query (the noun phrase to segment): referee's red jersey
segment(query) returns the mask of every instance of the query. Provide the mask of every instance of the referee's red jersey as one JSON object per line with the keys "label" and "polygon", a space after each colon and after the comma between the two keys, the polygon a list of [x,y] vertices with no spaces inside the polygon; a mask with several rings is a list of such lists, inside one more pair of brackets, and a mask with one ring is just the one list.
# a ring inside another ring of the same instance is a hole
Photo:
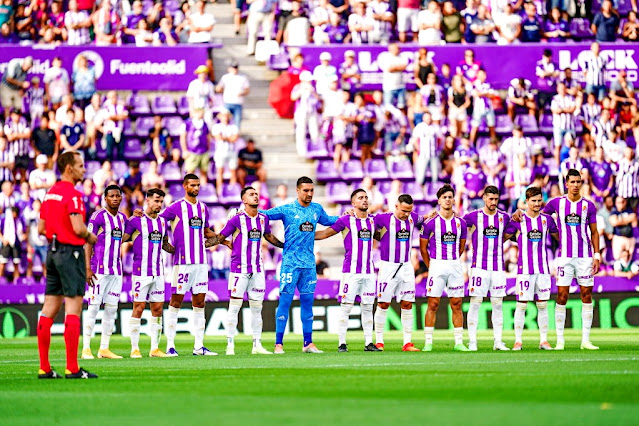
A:
{"label": "referee's red jersey", "polygon": [[57,241],[62,244],[81,246],[85,243],[85,240],[77,236],[74,231],[70,219],[70,214],[75,213],[80,214],[85,222],[86,214],[82,195],[70,182],[64,181],[58,181],[47,193],[42,204],[41,209],[40,218],[46,220],[46,236],[50,243],[54,234],[57,235]]}

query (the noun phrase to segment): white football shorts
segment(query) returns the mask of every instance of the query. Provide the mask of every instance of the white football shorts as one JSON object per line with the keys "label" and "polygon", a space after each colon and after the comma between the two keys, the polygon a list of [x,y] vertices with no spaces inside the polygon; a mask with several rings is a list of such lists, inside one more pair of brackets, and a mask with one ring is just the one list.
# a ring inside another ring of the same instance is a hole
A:
{"label": "white football shorts", "polygon": [[462,265],[460,260],[443,260],[431,259],[430,262],[428,283],[427,286],[427,297],[441,297],[445,288],[448,297],[464,297],[464,278]]}
{"label": "white football shorts", "polygon": [[594,279],[592,274],[593,258],[577,258],[557,257],[557,286],[570,286],[575,277],[579,286],[592,287],[594,284]]}
{"label": "white football shorts", "polygon": [[471,268],[470,272],[469,293],[469,297],[487,297],[489,290],[491,297],[506,297],[506,276],[504,271],[489,271],[478,268]]}
{"label": "white football shorts", "polygon": [[354,304],[356,296],[360,296],[362,304],[373,304],[376,296],[376,282],[374,274],[350,273],[344,273],[340,283],[339,294],[342,303]]}
{"label": "white football shorts", "polygon": [[91,291],[91,295],[89,300],[89,304],[94,305],[108,304],[117,305],[120,299],[120,294],[122,290],[123,280],[122,275],[111,275],[95,274],[96,279],[94,280],[95,284],[94,286],[90,287]]}
{"label": "white football shorts", "polygon": [[132,275],[132,285],[134,302],[146,302],[147,300],[152,303],[161,302],[165,302],[165,285],[164,276],[138,276]]}
{"label": "white football shorts", "polygon": [[415,302],[415,278],[413,268],[411,262],[399,263],[381,261],[378,277],[378,302],[386,303],[390,303],[395,296],[397,302],[404,301]]}
{"label": "white football shorts", "polygon": [[243,298],[244,294],[247,293],[249,300],[260,301],[264,301],[265,289],[265,276],[263,272],[258,272],[256,273],[230,273],[229,278],[228,286],[230,297],[237,298]]}
{"label": "white football shorts", "polygon": [[523,302],[534,301],[536,296],[538,301],[547,301],[550,299],[551,283],[551,278],[550,274],[533,274],[529,275],[518,275],[516,282],[516,290],[517,300]]}
{"label": "white football shorts", "polygon": [[183,295],[190,291],[193,295],[207,293],[208,289],[208,266],[203,264],[189,264],[187,265],[174,265],[173,270],[173,276],[172,283],[173,293]]}

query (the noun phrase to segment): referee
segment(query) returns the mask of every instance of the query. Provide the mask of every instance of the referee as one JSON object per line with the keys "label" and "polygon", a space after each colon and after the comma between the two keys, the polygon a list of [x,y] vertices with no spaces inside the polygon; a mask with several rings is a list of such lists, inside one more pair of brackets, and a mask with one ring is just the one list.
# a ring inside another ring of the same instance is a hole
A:
{"label": "referee", "polygon": [[51,326],[60,310],[64,299],[66,312],[64,337],[66,348],[66,365],[65,378],[70,379],[80,379],[97,378],[97,376],[79,367],[77,360],[78,345],[81,328],[80,320],[86,279],[85,263],[83,246],[85,242],[95,244],[97,237],[86,228],[85,221],[86,214],[82,194],[75,189],[75,185],[84,179],[85,167],[82,156],[77,152],[67,152],[60,155],[57,160],[57,166],[62,178],[47,193],[42,204],[38,232],[47,236],[50,246],[46,262],[47,278],[44,304],[37,328],[38,344],[40,362],[39,379],[56,379],[62,377],[51,368],[49,361],[49,351],[51,336]]}

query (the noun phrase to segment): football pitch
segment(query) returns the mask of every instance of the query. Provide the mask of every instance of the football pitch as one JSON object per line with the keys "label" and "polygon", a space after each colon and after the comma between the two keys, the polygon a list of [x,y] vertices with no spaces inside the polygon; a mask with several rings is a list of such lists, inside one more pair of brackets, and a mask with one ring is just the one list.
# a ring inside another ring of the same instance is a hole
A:
{"label": "football pitch", "polygon": [[[192,337],[184,334],[177,339],[178,358],[147,359],[149,343],[147,335],[140,338],[144,359],[129,359],[129,338],[113,337],[111,349],[127,358],[119,360],[81,360],[80,365],[100,376],[98,380],[36,380],[38,363],[35,337],[0,342],[0,406],[3,425],[26,424],[128,424],[318,425],[425,424],[502,424],[509,425],[532,424],[637,424],[639,417],[639,334],[637,329],[593,330],[592,339],[602,350],[592,352],[579,350],[580,332],[567,331],[566,350],[562,352],[537,350],[537,332],[524,333],[524,352],[492,352],[492,332],[481,332],[478,353],[452,353],[452,331],[436,331],[433,353],[401,353],[401,332],[387,332],[385,353],[363,353],[363,334],[349,333],[349,353],[337,353],[337,337],[326,333],[316,333],[315,342],[326,354],[302,354],[300,336],[288,336],[285,342],[286,355],[250,356],[250,339],[241,335],[236,341],[236,356],[224,356],[224,337],[206,337],[205,345],[222,355],[215,357],[195,357],[191,355]],[[64,349],[62,336],[54,336],[52,340],[51,364],[60,373],[64,373]],[[422,332],[415,332],[413,340],[419,348],[423,346]],[[270,348],[274,335],[264,334],[265,347]]]}

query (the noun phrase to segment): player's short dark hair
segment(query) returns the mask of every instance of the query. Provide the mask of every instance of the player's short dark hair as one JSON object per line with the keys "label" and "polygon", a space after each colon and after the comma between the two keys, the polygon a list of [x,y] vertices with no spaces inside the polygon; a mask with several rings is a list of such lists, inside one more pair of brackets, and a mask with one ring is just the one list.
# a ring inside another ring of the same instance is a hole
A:
{"label": "player's short dark hair", "polygon": [[577,177],[581,179],[581,174],[578,170],[574,169],[569,169],[566,175],[566,182],[568,181],[571,176]]}
{"label": "player's short dark hair", "polygon": [[146,192],[146,196],[147,198],[151,198],[155,195],[157,195],[160,197],[165,197],[166,195],[164,191],[159,188],[151,188]]}
{"label": "player's short dark hair", "polygon": [[544,49],[543,54],[543,56],[548,57],[552,57],[552,51],[549,49]]}
{"label": "player's short dark hair", "polygon": [[310,178],[306,176],[301,176],[297,181],[296,186],[298,189],[301,185],[306,184],[314,184],[313,180]]}
{"label": "player's short dark hair", "polygon": [[409,205],[413,205],[414,203],[412,196],[408,194],[401,194],[398,198],[398,203],[408,204]]}
{"label": "player's short dark hair", "polygon": [[484,194],[489,194],[500,195],[499,189],[496,186],[492,185],[488,185],[484,190]]}
{"label": "player's short dark hair", "polygon": [[120,186],[113,184],[111,184],[106,187],[104,191],[104,196],[106,197],[109,191],[114,190],[116,190],[120,192],[120,194],[122,194],[122,190]]}
{"label": "player's short dark hair", "polygon": [[532,186],[526,189],[525,195],[527,200],[538,195],[542,195],[542,191],[540,187]]}
{"label": "player's short dark hair", "polygon": [[449,184],[444,184],[437,192],[437,199],[441,198],[444,194],[448,192],[452,192],[453,196],[455,195],[455,191],[454,187]]}
{"label": "player's short dark hair", "polygon": [[248,192],[249,190],[253,190],[256,189],[251,186],[247,186],[242,189],[240,195],[242,199],[246,192]]}
{"label": "player's short dark hair", "polygon": [[75,166],[76,156],[81,156],[79,152],[75,151],[70,151],[60,154],[57,160],[57,165],[58,171],[62,174],[65,172],[67,165]]}
{"label": "player's short dark hair", "polygon": [[199,177],[196,175],[192,173],[188,173],[190,174],[186,174],[183,179],[183,185],[187,183],[190,180],[199,180]]}
{"label": "player's short dark hair", "polygon": [[361,188],[356,188],[352,193],[350,197],[351,201],[358,193],[365,192],[363,193],[367,192],[365,190]]}

